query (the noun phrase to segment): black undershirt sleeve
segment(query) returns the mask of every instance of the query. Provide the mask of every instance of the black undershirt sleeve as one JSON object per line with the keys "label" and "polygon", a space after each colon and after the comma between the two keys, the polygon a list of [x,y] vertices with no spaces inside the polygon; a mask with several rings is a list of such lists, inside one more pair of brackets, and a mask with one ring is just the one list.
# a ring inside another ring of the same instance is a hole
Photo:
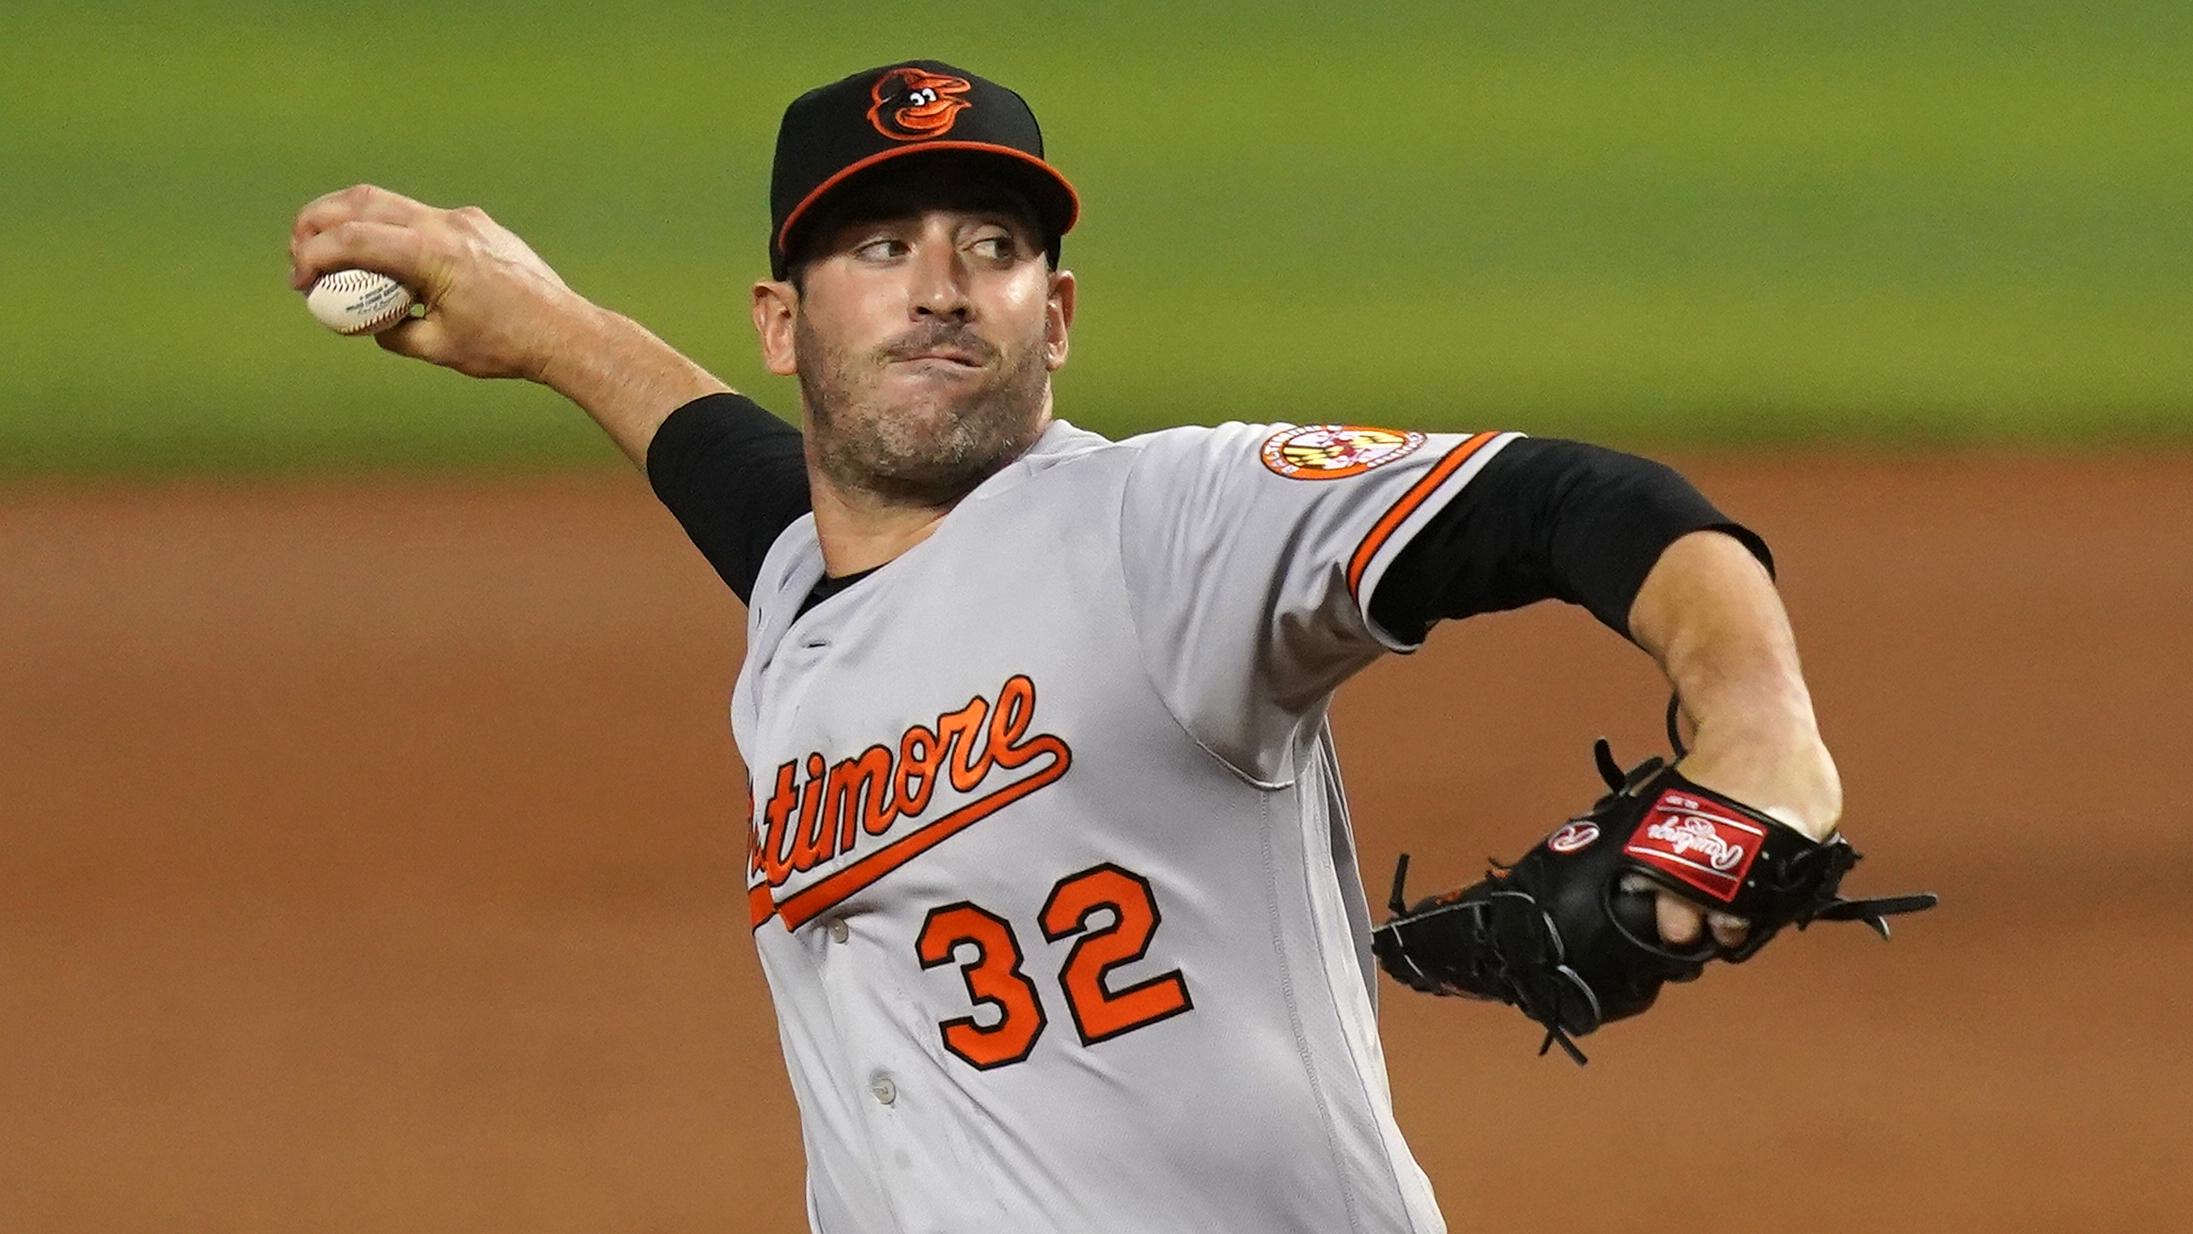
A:
{"label": "black undershirt sleeve", "polygon": [[1674,470],[1649,460],[1582,443],[1528,437],[1511,440],[1400,552],[1370,598],[1369,614],[1378,625],[1402,642],[1418,643],[1435,621],[1516,608],[1550,597],[1581,605],[1627,639],[1627,614],[1646,576],[1668,544],[1695,530],[1716,529],[1736,537],[1772,572],[1772,558],[1760,537],[1730,520]]}
{"label": "black undershirt sleeve", "polygon": [[801,434],[748,398],[721,392],[679,406],[658,428],[647,450],[646,471],[655,493],[687,532],[688,536],[742,603],[748,602],[763,559],[780,532],[811,509]]}

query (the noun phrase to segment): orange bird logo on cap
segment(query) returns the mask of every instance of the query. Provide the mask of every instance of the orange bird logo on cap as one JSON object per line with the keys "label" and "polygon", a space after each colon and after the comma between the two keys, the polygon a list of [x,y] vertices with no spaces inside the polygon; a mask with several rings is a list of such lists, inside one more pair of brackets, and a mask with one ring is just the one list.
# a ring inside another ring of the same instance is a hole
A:
{"label": "orange bird logo on cap", "polygon": [[867,115],[877,131],[898,142],[937,138],[950,131],[960,111],[972,105],[963,96],[971,90],[971,83],[960,77],[933,73],[913,67],[899,67],[886,72],[872,87],[873,105]]}

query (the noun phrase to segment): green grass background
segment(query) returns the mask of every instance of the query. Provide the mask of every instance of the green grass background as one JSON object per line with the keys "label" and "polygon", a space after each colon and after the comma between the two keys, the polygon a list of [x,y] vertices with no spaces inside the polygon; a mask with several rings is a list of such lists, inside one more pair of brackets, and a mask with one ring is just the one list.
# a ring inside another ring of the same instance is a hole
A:
{"label": "green grass background", "polygon": [[1086,208],[1066,253],[1084,281],[1074,361],[1059,381],[1062,414],[1107,430],[1230,418],[1351,419],[1581,434],[1622,442],[1779,441],[1848,434],[1894,443],[2016,436],[2078,441],[2175,437],[2193,423],[2193,8],[2178,0],[2110,6],[2009,2],[1312,4],[1014,5],[59,3],[11,0],[0,22],[0,473],[610,462],[615,454],[576,410],[529,385],[475,382],[324,333],[284,283],[288,219],[315,194],[367,179],[441,205],[479,204],[526,237],[580,290],[634,316],[781,412],[797,407],[791,384],[761,375],[745,315],[745,288],[763,268],[767,161],[781,107],[799,90],[873,63],[934,55],[1006,81],[1030,97]]}

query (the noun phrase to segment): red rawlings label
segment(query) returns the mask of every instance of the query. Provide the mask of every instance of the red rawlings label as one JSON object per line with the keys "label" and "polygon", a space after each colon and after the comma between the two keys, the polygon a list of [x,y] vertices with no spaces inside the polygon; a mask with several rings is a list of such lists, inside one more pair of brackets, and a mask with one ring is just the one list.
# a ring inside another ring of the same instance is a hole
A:
{"label": "red rawlings label", "polygon": [[1765,838],[1766,829],[1723,808],[1674,789],[1665,790],[1640,821],[1623,852],[1722,902],[1733,901]]}

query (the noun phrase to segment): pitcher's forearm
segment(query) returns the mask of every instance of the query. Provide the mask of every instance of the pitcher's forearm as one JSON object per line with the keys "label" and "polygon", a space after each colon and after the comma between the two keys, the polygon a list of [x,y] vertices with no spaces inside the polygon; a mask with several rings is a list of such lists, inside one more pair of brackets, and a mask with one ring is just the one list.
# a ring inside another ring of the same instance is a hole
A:
{"label": "pitcher's forearm", "polygon": [[661,423],[678,407],[705,395],[727,391],[731,388],[634,321],[618,313],[591,305],[573,315],[570,333],[553,348],[536,379],[579,405],[610,437],[629,459],[644,469],[648,446]]}
{"label": "pitcher's forearm", "polygon": [[1695,728],[1685,769],[1695,780],[1775,813],[1810,835],[1826,835],[1838,822],[1842,807],[1840,779],[1820,734],[1784,606],[1766,570],[1734,538],[1707,530],[1689,535],[1669,546],[1639,592],[1631,616],[1632,637],[1661,664]]}

